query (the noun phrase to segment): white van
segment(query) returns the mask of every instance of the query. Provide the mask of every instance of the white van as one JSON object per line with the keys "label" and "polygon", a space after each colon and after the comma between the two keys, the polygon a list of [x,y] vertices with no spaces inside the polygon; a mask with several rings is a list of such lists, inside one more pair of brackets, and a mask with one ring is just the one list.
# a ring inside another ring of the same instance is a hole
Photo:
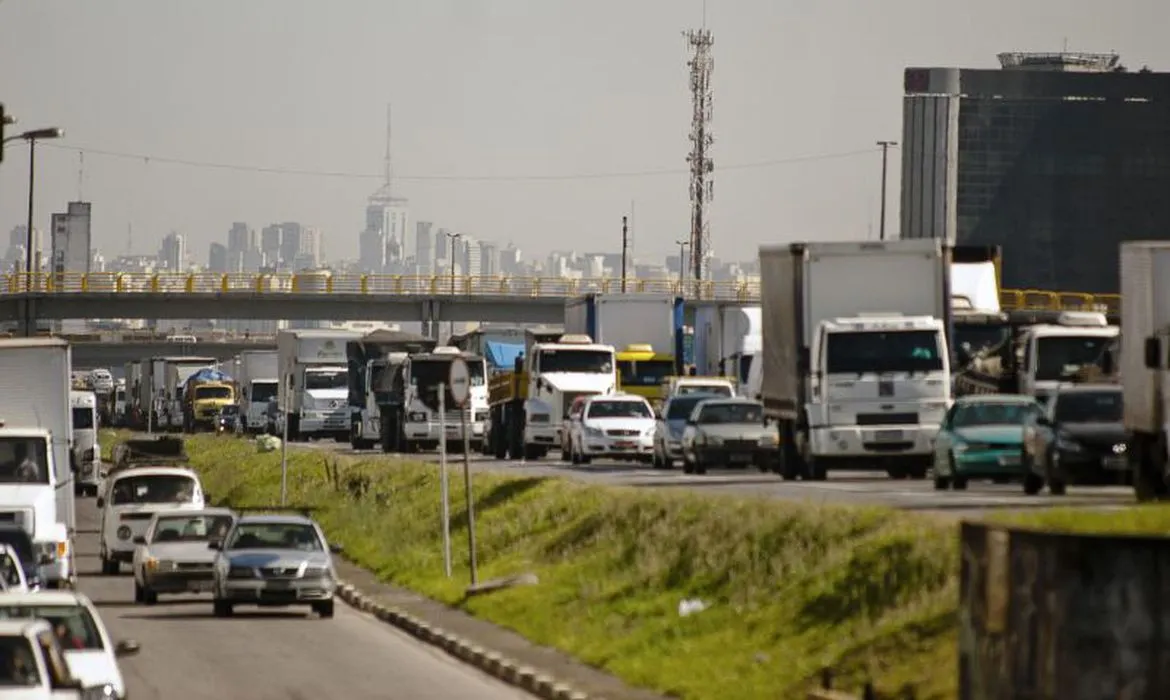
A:
{"label": "white van", "polygon": [[80,494],[90,493],[96,495],[98,481],[100,476],[100,446],[98,442],[97,400],[94,392],[84,391],[70,391],[72,439],[70,458],[75,480],[75,491]]}
{"label": "white van", "polygon": [[200,510],[205,506],[205,498],[202,486],[196,473],[190,469],[179,467],[136,467],[111,475],[96,503],[101,512],[101,535],[100,554],[103,575],[119,574],[121,562],[132,563],[135,547],[135,538],[144,536],[155,513],[162,511]]}

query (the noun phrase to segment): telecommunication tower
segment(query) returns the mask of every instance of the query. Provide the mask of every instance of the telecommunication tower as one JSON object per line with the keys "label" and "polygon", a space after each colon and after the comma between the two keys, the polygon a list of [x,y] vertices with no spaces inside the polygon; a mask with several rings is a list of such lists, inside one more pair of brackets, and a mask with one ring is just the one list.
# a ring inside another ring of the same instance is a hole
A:
{"label": "telecommunication tower", "polygon": [[692,99],[692,126],[690,135],[691,149],[687,157],[690,173],[690,198],[692,209],[690,242],[692,271],[695,280],[700,281],[706,277],[707,263],[711,255],[708,207],[713,198],[713,161],[709,155],[714,139],[710,129],[713,99],[711,81],[714,65],[712,54],[713,38],[711,31],[705,28],[684,32],[691,53],[688,65],[690,72],[690,88]]}

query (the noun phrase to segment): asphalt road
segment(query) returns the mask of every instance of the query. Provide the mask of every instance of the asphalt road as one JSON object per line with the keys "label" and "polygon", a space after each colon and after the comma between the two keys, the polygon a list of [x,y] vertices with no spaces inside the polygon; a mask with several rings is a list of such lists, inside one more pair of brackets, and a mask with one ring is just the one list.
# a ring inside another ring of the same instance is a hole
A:
{"label": "asphalt road", "polygon": [[135,639],[143,646],[140,655],[121,660],[129,698],[136,700],[193,700],[235,698],[262,700],[315,700],[319,698],[426,700],[529,700],[533,697],[487,676],[365,614],[338,603],[334,619],[321,620],[297,610],[240,608],[233,619],[212,618],[210,599],[201,596],[165,597],[154,607],[133,604],[133,581],[127,572],[117,577],[101,577],[98,556],[98,514],[91,498],[78,502],[80,589],[94,601],[114,639]]}
{"label": "asphalt road", "polygon": [[[756,496],[795,501],[860,505],[881,505],[907,510],[931,512],[959,517],[977,517],[992,512],[1019,511],[1068,506],[1119,509],[1135,504],[1132,487],[1069,487],[1067,495],[1058,498],[1044,493],[1033,496],[1023,494],[1021,484],[995,484],[988,482],[971,482],[966,491],[935,491],[931,480],[892,480],[882,472],[849,471],[831,472],[824,482],[786,482],[776,475],[755,470],[722,469],[709,471],[706,475],[686,475],[677,467],[671,470],[657,470],[645,465],[596,460],[590,465],[573,465],[557,460],[520,461],[494,460],[475,453],[471,458],[472,471],[493,471],[513,474],[565,477],[593,483],[648,488],[684,488],[699,492]],[[355,452],[348,444],[323,441],[296,446],[352,455],[381,455],[378,451]],[[432,452],[416,456],[429,461],[437,461],[438,456]],[[450,459],[461,466],[463,455],[455,453]]]}

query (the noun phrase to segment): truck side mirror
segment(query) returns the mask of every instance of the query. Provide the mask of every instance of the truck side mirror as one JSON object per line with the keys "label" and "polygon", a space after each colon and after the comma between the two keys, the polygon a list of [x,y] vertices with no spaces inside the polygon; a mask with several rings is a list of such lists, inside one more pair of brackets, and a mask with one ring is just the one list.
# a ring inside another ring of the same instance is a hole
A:
{"label": "truck side mirror", "polygon": [[100,509],[104,508],[105,502],[104,498],[100,497],[96,500],[96,506],[99,510]]}
{"label": "truck side mirror", "polygon": [[1160,340],[1156,337],[1149,337],[1145,339],[1144,350],[1144,360],[1146,368],[1156,370],[1162,367],[1160,347]]}

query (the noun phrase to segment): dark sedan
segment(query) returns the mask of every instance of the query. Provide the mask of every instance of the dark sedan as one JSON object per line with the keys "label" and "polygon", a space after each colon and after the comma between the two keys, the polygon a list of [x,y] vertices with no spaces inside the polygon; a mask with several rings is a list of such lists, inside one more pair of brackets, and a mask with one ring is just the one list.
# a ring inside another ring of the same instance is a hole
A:
{"label": "dark sedan", "polygon": [[1122,421],[1122,394],[1120,386],[1109,384],[1083,384],[1060,388],[1049,400],[1044,414],[1025,428],[1024,462],[1030,473],[1025,480],[1025,493],[1036,494],[1047,484],[1052,495],[1063,495],[1069,483],[1098,484],[1124,482],[1128,475],[1126,436]]}

